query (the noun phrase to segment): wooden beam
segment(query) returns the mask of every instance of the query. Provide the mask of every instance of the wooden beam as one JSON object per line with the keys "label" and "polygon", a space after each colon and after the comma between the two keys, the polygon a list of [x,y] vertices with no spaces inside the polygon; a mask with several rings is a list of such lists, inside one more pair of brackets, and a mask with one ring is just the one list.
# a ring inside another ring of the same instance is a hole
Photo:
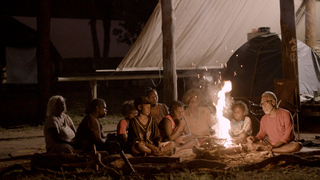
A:
{"label": "wooden beam", "polygon": [[298,67],[297,45],[296,32],[295,21],[294,0],[280,0],[280,16],[281,22],[282,50],[282,56],[283,74],[283,78],[286,79],[291,79],[295,80],[296,84],[295,91],[295,104],[300,108],[299,86]]}
{"label": "wooden beam", "polygon": [[306,44],[312,49],[314,49],[316,45],[316,0],[305,0],[305,12],[306,10],[305,17],[305,34]]}
{"label": "wooden beam", "polygon": [[38,123],[42,123],[45,119],[46,105],[49,99],[51,90],[51,83],[50,52],[50,12],[51,0],[39,0],[39,14],[37,18],[38,43],[37,44],[37,54],[38,88],[38,108],[37,119]]}
{"label": "wooden beam", "polygon": [[177,100],[177,78],[176,65],[175,42],[175,16],[173,10],[173,1],[171,0],[161,0],[162,20],[162,24],[163,46],[163,83],[164,83],[163,87],[165,96],[164,97],[164,103],[168,104],[172,102],[173,100]]}

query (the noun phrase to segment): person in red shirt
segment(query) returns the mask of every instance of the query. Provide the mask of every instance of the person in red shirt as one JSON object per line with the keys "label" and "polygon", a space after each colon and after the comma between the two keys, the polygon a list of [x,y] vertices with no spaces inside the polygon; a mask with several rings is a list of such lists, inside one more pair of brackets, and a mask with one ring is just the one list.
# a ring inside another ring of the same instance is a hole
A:
{"label": "person in red shirt", "polygon": [[[275,153],[287,153],[300,151],[302,147],[300,143],[296,141],[295,137],[293,120],[292,116],[290,112],[277,106],[277,97],[273,92],[267,91],[262,94],[261,101],[260,105],[265,113],[265,114],[261,119],[260,126],[260,130],[256,136],[249,136],[247,139],[248,143],[258,143],[265,145],[262,150],[270,150]],[[268,137],[267,142],[264,138]]]}
{"label": "person in red shirt", "polygon": [[122,113],[124,116],[124,118],[120,120],[118,124],[117,125],[117,140],[120,144],[122,150],[123,149],[126,153],[127,149],[127,141],[128,137],[127,136],[130,120],[137,115],[137,111],[134,106],[133,101],[133,100],[131,101],[125,101],[122,106]]}

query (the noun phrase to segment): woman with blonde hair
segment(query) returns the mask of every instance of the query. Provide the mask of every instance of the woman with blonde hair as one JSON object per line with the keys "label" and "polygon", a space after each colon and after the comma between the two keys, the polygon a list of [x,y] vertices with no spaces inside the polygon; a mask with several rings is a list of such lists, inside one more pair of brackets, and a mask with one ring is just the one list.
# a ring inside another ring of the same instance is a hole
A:
{"label": "woman with blonde hair", "polygon": [[182,102],[187,105],[187,108],[185,108],[184,114],[190,129],[191,133],[199,138],[204,136],[208,136],[211,135],[212,126],[215,124],[213,116],[208,108],[204,106],[201,106],[202,100],[202,94],[200,90],[201,89],[189,89],[184,95],[182,99]]}
{"label": "woman with blonde hair", "polygon": [[64,153],[73,153],[73,148],[74,138],[76,134],[76,130],[74,124],[72,120],[69,116],[65,114],[66,108],[65,99],[59,95],[55,95],[50,98],[47,105],[46,119],[44,129],[44,133],[47,153],[57,154]]}

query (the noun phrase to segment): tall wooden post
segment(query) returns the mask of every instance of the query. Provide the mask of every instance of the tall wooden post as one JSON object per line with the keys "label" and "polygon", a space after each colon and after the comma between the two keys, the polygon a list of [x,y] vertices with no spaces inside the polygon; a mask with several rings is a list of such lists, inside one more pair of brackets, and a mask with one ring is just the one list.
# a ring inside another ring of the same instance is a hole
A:
{"label": "tall wooden post", "polygon": [[314,48],[316,45],[316,0],[305,0],[305,12],[306,10],[305,17],[305,35],[306,43],[310,48],[314,49]]}
{"label": "tall wooden post", "polygon": [[51,0],[39,0],[39,13],[37,19],[37,30],[38,34],[37,53],[37,60],[38,82],[38,114],[37,112],[38,123],[42,123],[45,119],[46,105],[48,100],[50,96],[51,89],[51,85],[50,52],[50,16]]}
{"label": "tall wooden post", "polygon": [[173,1],[171,0],[161,0],[162,18],[162,24],[163,46],[163,70],[164,96],[164,103],[170,103],[174,100],[177,100],[177,79],[176,66],[175,43],[175,16],[173,10]]}
{"label": "tall wooden post", "polygon": [[[282,56],[283,74],[283,78],[289,80],[294,80],[296,85],[295,88],[294,93],[295,91],[294,98],[294,104],[298,107],[295,109],[300,109],[300,99],[299,84],[298,67],[297,44],[296,34],[295,19],[294,0],[280,0],[281,31],[282,41]],[[298,138],[299,139],[300,139],[299,128],[299,122],[298,113],[296,112],[297,116]]]}

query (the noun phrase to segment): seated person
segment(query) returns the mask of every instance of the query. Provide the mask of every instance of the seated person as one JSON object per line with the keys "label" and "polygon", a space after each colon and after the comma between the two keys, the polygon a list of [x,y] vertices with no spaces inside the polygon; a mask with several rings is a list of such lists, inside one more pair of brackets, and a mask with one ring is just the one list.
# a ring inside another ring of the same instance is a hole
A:
{"label": "seated person", "polygon": [[[260,105],[265,113],[265,114],[261,119],[260,127],[260,131],[258,133],[255,137],[251,136],[247,137],[248,145],[251,145],[255,143],[264,145],[264,147],[260,146],[265,150],[270,150],[275,153],[288,153],[300,151],[302,147],[300,143],[295,140],[295,136],[293,124],[293,120],[290,112],[277,106],[277,97],[273,92],[267,91],[262,94]],[[266,136],[268,136],[269,141],[265,141]]]}
{"label": "seated person", "polygon": [[94,145],[97,151],[102,151],[115,152],[113,151],[118,150],[119,146],[117,147],[113,147],[114,149],[111,148],[106,136],[104,135],[103,131],[102,126],[99,121],[99,118],[102,118],[106,116],[106,104],[104,100],[99,98],[97,99],[93,99],[88,106],[85,111],[86,115],[81,122],[78,127],[76,136],[75,140],[76,140],[75,144],[77,149],[81,150],[84,152],[90,152],[94,151]]}
{"label": "seated person", "polygon": [[66,108],[65,99],[61,96],[57,95],[51,97],[48,102],[46,116],[47,116],[44,127],[44,134],[46,146],[47,153],[57,154],[64,153],[73,153],[74,149],[73,148],[74,138],[76,135],[76,130],[73,122],[69,116],[65,114]]}
{"label": "seated person", "polygon": [[158,103],[158,98],[159,100],[158,94],[156,89],[148,88],[147,89],[147,97],[151,103],[151,112],[150,114],[153,119],[159,124],[159,123],[165,116],[169,114],[168,107],[167,108],[166,104],[160,103]]}
{"label": "seated person", "polygon": [[122,106],[122,114],[123,114],[125,118],[119,121],[119,122],[117,125],[117,140],[120,144],[122,150],[127,151],[127,134],[130,120],[135,116],[137,115],[137,111],[134,106],[133,101],[125,101]]}
{"label": "seated person", "polygon": [[187,105],[187,107],[184,112],[185,112],[185,118],[189,126],[191,133],[195,136],[202,139],[200,140],[202,141],[204,136],[210,136],[212,131],[212,128],[215,123],[213,116],[210,112],[210,111],[207,107],[201,106],[201,98],[202,98],[201,94],[200,89],[191,89],[185,93],[182,99],[182,102]]}
{"label": "seated person", "polygon": [[138,115],[131,119],[129,124],[128,137],[128,144],[130,148],[132,154],[137,156],[142,155],[165,155],[173,152],[174,145],[172,142],[166,143],[161,143],[161,138],[159,130],[158,125],[150,115],[150,111],[151,103],[147,97],[138,97],[134,102],[135,107],[138,111]]}
{"label": "seated person", "polygon": [[246,104],[240,101],[236,101],[232,108],[233,110],[233,117],[230,123],[231,127],[231,128],[229,133],[235,143],[246,143],[246,138],[252,134],[252,130],[251,119],[247,116],[248,114],[248,109]]}
{"label": "seated person", "polygon": [[180,101],[175,101],[171,104],[170,109],[170,114],[165,117],[159,124],[158,126],[160,131],[160,133],[163,139],[169,141],[174,141],[175,147],[175,153],[176,153],[182,150],[191,148],[197,144],[197,141],[191,134],[187,123],[183,116],[184,112],[184,107],[185,105]]}

